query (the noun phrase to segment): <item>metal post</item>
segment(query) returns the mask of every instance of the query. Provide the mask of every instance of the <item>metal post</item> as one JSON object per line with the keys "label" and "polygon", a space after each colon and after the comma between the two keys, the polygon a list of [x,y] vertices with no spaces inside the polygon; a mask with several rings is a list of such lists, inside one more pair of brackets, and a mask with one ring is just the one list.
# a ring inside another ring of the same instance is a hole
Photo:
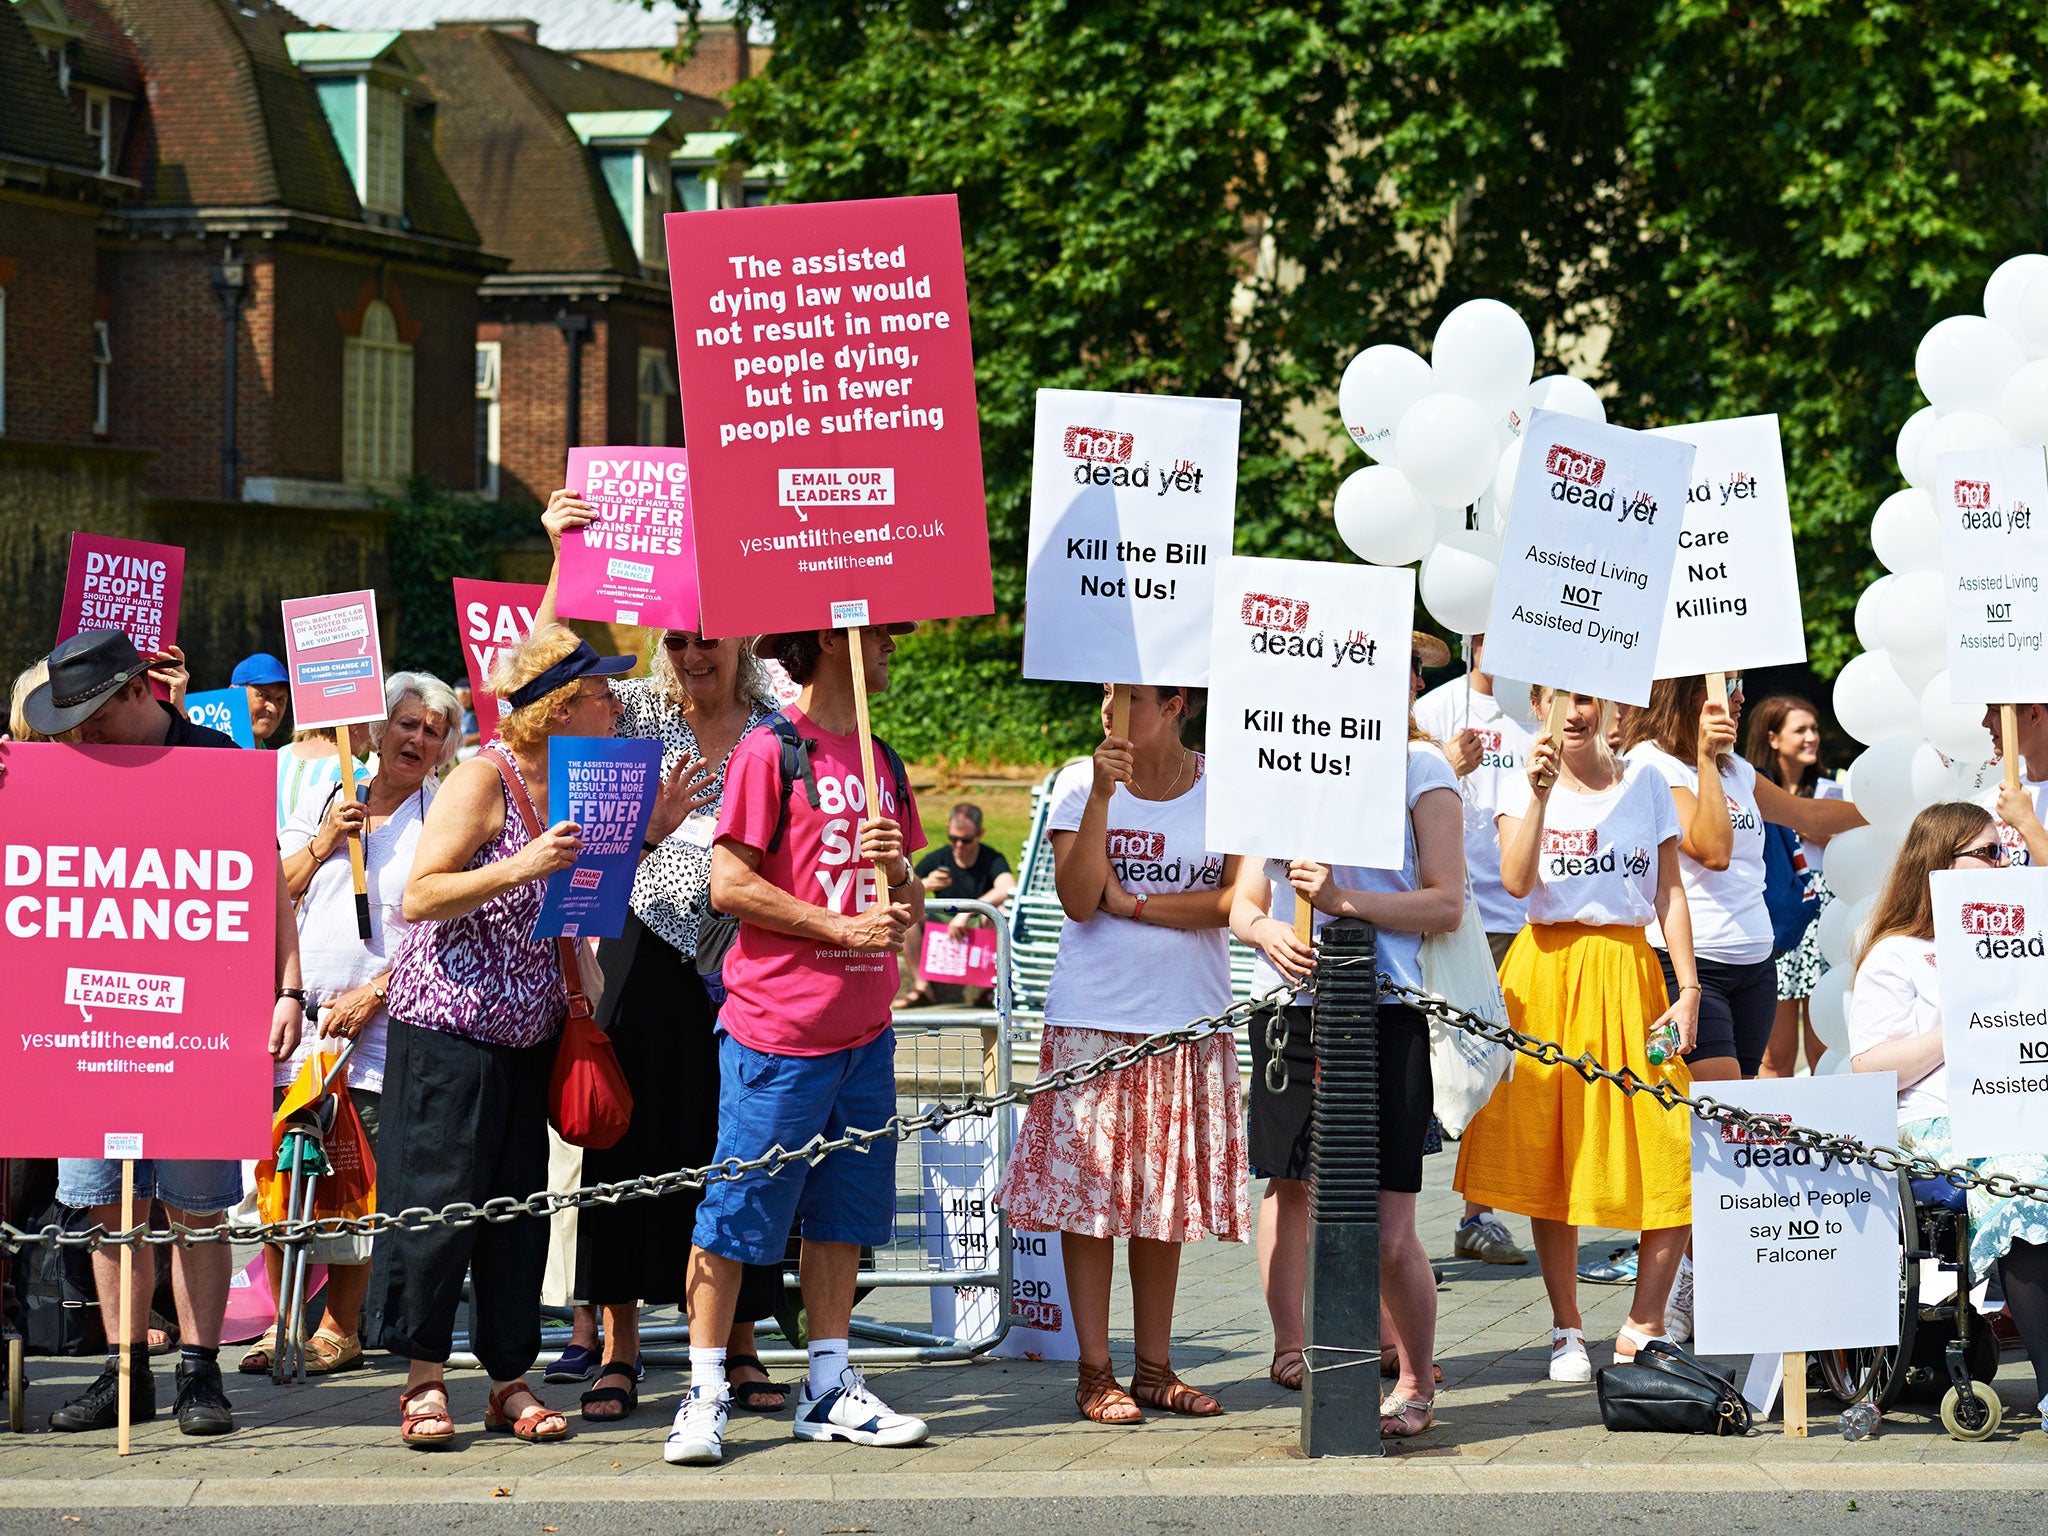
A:
{"label": "metal post", "polygon": [[564,336],[567,349],[567,367],[565,417],[566,447],[572,449],[582,445],[581,416],[582,364],[583,343],[592,332],[592,322],[589,315],[564,308],[557,313],[554,322]]}
{"label": "metal post", "polygon": [[1377,988],[1373,929],[1347,918],[1325,926],[1318,947],[1313,1033],[1317,1059],[1305,1313],[1308,1370],[1304,1380],[1300,1444],[1309,1457],[1379,1455],[1380,1239],[1378,1216],[1379,1069],[1377,1043]]}
{"label": "metal post", "polygon": [[222,500],[239,500],[238,391],[238,350],[239,314],[247,283],[247,267],[238,257],[231,239],[211,274],[211,282],[224,311],[223,433],[221,450]]}

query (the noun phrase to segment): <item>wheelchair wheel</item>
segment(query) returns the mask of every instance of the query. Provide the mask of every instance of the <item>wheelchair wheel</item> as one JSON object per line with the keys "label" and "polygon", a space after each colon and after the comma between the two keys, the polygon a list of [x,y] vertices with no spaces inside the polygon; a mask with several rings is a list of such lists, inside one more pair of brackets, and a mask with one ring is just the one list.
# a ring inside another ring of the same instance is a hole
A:
{"label": "wheelchair wheel", "polygon": [[1940,1417],[1944,1427],[1952,1438],[1963,1441],[1980,1441],[1987,1438],[1999,1428],[2002,1415],[2002,1405],[1995,1391],[1985,1383],[1972,1381],[1972,1402],[1965,1404],[1953,1386],[1945,1395],[1940,1406]]}
{"label": "wheelchair wheel", "polygon": [[1899,1340],[1897,1345],[1820,1351],[1810,1357],[1819,1369],[1823,1390],[1845,1405],[1866,1399],[1882,1412],[1893,1406],[1906,1382],[1912,1360],[1919,1319],[1916,1265],[1904,1256],[1918,1247],[1919,1237],[1916,1207],[1907,1176],[1900,1174],[1900,1222],[1902,1242],[1899,1264]]}

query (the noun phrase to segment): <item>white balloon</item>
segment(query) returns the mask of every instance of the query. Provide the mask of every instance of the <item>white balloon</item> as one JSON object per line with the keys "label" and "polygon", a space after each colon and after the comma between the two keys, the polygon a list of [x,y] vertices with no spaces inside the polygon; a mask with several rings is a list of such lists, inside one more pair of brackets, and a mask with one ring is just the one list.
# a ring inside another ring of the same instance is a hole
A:
{"label": "white balloon", "polygon": [[1866,652],[1849,660],[1835,681],[1833,701],[1837,718],[1844,731],[1860,742],[1871,744],[1890,736],[1918,732],[1918,695],[1906,686],[1884,653]]}
{"label": "white balloon", "polygon": [[2026,290],[2035,278],[2048,272],[2048,255],[2029,253],[2011,257],[1997,268],[1986,283],[1983,296],[1983,312],[1988,319],[2016,338],[2021,335],[2021,310]]}
{"label": "white balloon", "polygon": [[1532,728],[1538,724],[1538,715],[1532,696],[1532,686],[1524,681],[1495,675],[1493,679],[1493,696],[1503,713],[1519,724]]}
{"label": "white balloon", "polygon": [[1420,598],[1427,611],[1446,629],[1455,634],[1482,634],[1487,626],[1498,567],[1500,542],[1474,530],[1443,536],[1422,561],[1418,586]]}
{"label": "white balloon", "polygon": [[1433,518],[1438,540],[1466,532],[1469,528],[1467,507],[1462,506],[1437,506],[1432,508]]}
{"label": "white balloon", "polygon": [[[1935,477],[1940,455],[1959,450],[2007,446],[2012,442],[2012,436],[1996,416],[1975,410],[1959,410],[1944,413],[1922,440],[1920,454],[1924,487],[1931,494],[1936,490]],[[1994,400],[1991,410],[1998,410],[1998,402]]]}
{"label": "white balloon", "polygon": [[1854,903],[1838,899],[1830,902],[1815,923],[1817,942],[1822,957],[1830,967],[1845,967],[1851,962],[1858,936],[1858,925],[1871,909],[1870,900]]}
{"label": "white balloon", "polygon": [[1932,489],[1914,477],[1920,472],[1919,450],[1924,444],[1925,437],[1939,419],[1940,412],[1931,405],[1917,410],[1900,429],[1895,446],[1896,462],[1902,476],[1912,485],[1922,490]]}
{"label": "white balloon", "polygon": [[1394,457],[1416,491],[1433,505],[1469,505],[1492,479],[1499,460],[1489,413],[1465,395],[1441,391],[1423,396],[1404,413],[1395,432]]}
{"label": "white balloon", "polygon": [[1530,389],[1529,402],[1532,409],[1544,409],[1599,423],[1606,422],[1604,403],[1592,385],[1569,375],[1559,374],[1537,379]]}
{"label": "white balloon", "polygon": [[2021,297],[2018,337],[2024,350],[2032,357],[2048,356],[2048,282],[2035,277],[2029,280]]}
{"label": "white balloon", "polygon": [[1389,344],[1379,344],[1366,348],[1347,365],[1339,386],[1339,410],[1347,430],[1359,447],[1378,462],[1392,462],[1394,430],[1410,405],[1435,388],[1430,364],[1410,348]]}
{"label": "white balloon", "polygon": [[[1916,351],[1915,372],[1924,396],[1945,413],[1963,411],[1994,413],[2007,380],[2028,358],[2019,341],[1984,316],[1957,315],[1938,322],[1925,334]],[[2030,283],[2027,298],[2031,300],[2036,285]]]}
{"label": "white balloon", "polygon": [[[1886,600],[1888,612],[1881,626],[1886,636],[1886,651],[1903,678],[1909,669],[1903,663],[1909,658],[1932,658],[1932,664],[1914,686],[1915,694],[1945,662],[1947,624],[1945,576],[1938,570],[1915,569],[1895,576]],[[1912,729],[1910,722],[1903,729]]]}
{"label": "white balloon", "polygon": [[1386,464],[1374,464],[1355,471],[1340,484],[1334,500],[1334,519],[1341,537],[1354,554],[1370,563],[1393,566],[1410,564],[1421,559],[1435,542],[1436,526],[1428,508],[1398,469]]}
{"label": "white balloon", "polygon": [[1914,735],[1890,735],[1866,748],[1853,763],[1853,780],[1857,793],[1856,806],[1870,823],[1902,840],[1906,829],[1920,807],[1915,794],[1913,773],[1915,753],[1922,744]]}
{"label": "white balloon", "polygon": [[2016,443],[2035,444],[2048,442],[2048,358],[2032,360],[2014,373],[2003,390],[1998,414],[2000,421]]}
{"label": "white balloon", "polygon": [[1531,413],[1529,392],[1525,390],[1516,395],[1495,420],[1497,444],[1503,449],[1509,444],[1519,440],[1527,428]]}
{"label": "white balloon", "polygon": [[1899,577],[1887,573],[1870,584],[1858,598],[1854,614],[1853,629],[1859,644],[1867,651],[1888,650],[1884,627],[1887,614],[1884,604],[1886,595]]}
{"label": "white balloon", "polygon": [[1536,351],[1527,325],[1511,307],[1495,299],[1476,299],[1459,305],[1446,316],[1435,336],[1430,357],[1439,389],[1458,391],[1484,407],[1489,417],[1501,417],[1517,403],[1531,382]]}
{"label": "white balloon", "polygon": [[1511,503],[1515,479],[1518,473],[1523,441],[1519,437],[1503,449],[1498,458],[1492,491],[1501,521],[1504,527],[1508,508]]}
{"label": "white balloon", "polygon": [[1921,741],[1915,749],[1911,769],[1912,792],[1916,803],[1916,810],[1954,798],[1955,775],[1953,769],[1941,752],[1931,742]]}
{"label": "white balloon", "polygon": [[1821,1061],[1815,1064],[1815,1075],[1822,1075],[1830,1057],[1843,1050],[1847,1042],[1846,1004],[1849,987],[1849,974],[1846,969],[1835,969],[1821,977],[1811,994],[1810,1015],[1814,1032],[1826,1048]]}
{"label": "white balloon", "polygon": [[1893,493],[1882,502],[1873,517],[1870,541],[1881,564],[1894,573],[1921,571],[1939,572],[1941,566],[1940,523],[1927,491],[1910,487]]}
{"label": "white balloon", "polygon": [[1982,704],[1953,702],[1950,692],[1948,672],[1944,669],[1936,673],[1921,692],[1918,717],[1920,730],[1928,742],[1953,763],[1977,764],[1987,759],[1992,749],[1992,739],[1983,722],[1985,710]]}
{"label": "white balloon", "polygon": [[1837,835],[1828,844],[1825,861],[1827,881],[1839,900],[1854,904],[1875,896],[1881,888],[1902,840],[1874,825],[1854,828]]}

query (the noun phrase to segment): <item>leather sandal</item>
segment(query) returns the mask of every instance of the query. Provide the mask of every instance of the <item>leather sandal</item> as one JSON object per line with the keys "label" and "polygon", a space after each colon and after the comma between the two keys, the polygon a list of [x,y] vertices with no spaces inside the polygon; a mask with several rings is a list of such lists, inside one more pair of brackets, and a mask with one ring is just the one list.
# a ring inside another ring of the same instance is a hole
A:
{"label": "leather sandal", "polygon": [[729,1355],[726,1360],[727,1382],[731,1401],[746,1411],[765,1414],[778,1413],[787,1403],[789,1390],[787,1385],[769,1380],[739,1382],[732,1379],[732,1371],[737,1367],[748,1367],[766,1374],[766,1370],[757,1356],[747,1354]]}
{"label": "leather sandal", "polygon": [[1136,1401],[1122,1389],[1109,1366],[1092,1366],[1084,1362],[1078,1365],[1078,1383],[1075,1394],[1076,1405],[1083,1417],[1097,1423],[1124,1426],[1144,1423],[1144,1417]]}
{"label": "leather sandal", "polygon": [[[1642,1347],[1665,1337],[1661,1334],[1652,1335],[1625,1323],[1618,1332],[1613,1358],[1614,1364],[1625,1364],[1633,1361],[1637,1353]],[[1625,1340],[1631,1347],[1626,1355],[1621,1352],[1621,1345]]]}
{"label": "leather sandal", "polygon": [[[638,1407],[637,1374],[633,1364],[620,1360],[606,1363],[600,1370],[594,1386],[579,1397],[582,1416],[586,1421],[601,1423],[616,1422],[630,1416]],[[593,1407],[616,1404],[617,1412],[592,1412]],[[624,1388],[606,1385],[607,1380],[624,1379]]]}
{"label": "leather sandal", "polygon": [[[1390,1347],[1382,1350],[1380,1369],[1380,1374],[1383,1379],[1398,1379],[1400,1372],[1398,1352]],[[1441,1384],[1443,1377],[1440,1364],[1432,1364],[1434,1383]]]}
{"label": "leather sandal", "polygon": [[[411,1405],[414,1398],[429,1391],[440,1391],[446,1400],[445,1379],[435,1379],[400,1392],[401,1419],[400,1432],[402,1444],[417,1450],[437,1450],[449,1448],[455,1436],[453,1421],[448,1407],[413,1409]],[[421,1425],[441,1423],[445,1428],[437,1432],[424,1431]]]}
{"label": "leather sandal", "polygon": [[358,1335],[343,1335],[324,1327],[315,1331],[306,1341],[306,1372],[309,1377],[324,1375],[360,1368],[364,1365],[362,1346]]}
{"label": "leather sandal", "polygon": [[1138,1357],[1130,1394],[1142,1404],[1185,1416],[1204,1417],[1220,1415],[1224,1410],[1214,1397],[1183,1382],[1165,1362],[1151,1362]]}
{"label": "leather sandal", "polygon": [[1305,1354],[1301,1348],[1293,1348],[1288,1350],[1276,1351],[1269,1366],[1269,1379],[1274,1383],[1290,1390],[1302,1391],[1305,1374]]}
{"label": "leather sandal", "polygon": [[[510,1433],[517,1439],[531,1443],[558,1441],[568,1438],[569,1430],[566,1416],[559,1411],[549,1409],[521,1379],[495,1389],[490,1394],[485,1416],[486,1431]],[[508,1411],[505,1404],[523,1392],[531,1398],[532,1407],[515,1415]],[[545,1420],[556,1420],[559,1427],[546,1430],[539,1427]]]}
{"label": "leather sandal", "polygon": [[253,1342],[239,1363],[238,1369],[241,1374],[266,1375],[272,1372],[277,1345],[276,1331],[274,1326]]}
{"label": "leather sandal", "polygon": [[[1383,1439],[1409,1438],[1422,1434],[1435,1426],[1433,1401],[1413,1401],[1390,1395],[1380,1406],[1381,1423],[1380,1430]],[[1411,1424],[1410,1414],[1421,1414],[1421,1424]]]}

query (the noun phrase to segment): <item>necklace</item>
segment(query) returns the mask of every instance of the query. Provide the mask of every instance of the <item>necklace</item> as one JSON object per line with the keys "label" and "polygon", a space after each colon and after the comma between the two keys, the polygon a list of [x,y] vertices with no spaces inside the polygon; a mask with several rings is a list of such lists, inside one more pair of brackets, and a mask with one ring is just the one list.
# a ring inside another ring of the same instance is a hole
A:
{"label": "necklace", "polygon": [[[1159,796],[1142,795],[1141,797],[1163,801],[1172,797],[1180,781],[1181,775],[1185,772],[1191,756],[1188,750],[1183,745],[1179,764],[1175,775],[1166,792]],[[1130,786],[1132,794],[1139,794],[1141,788],[1134,776]]]}

